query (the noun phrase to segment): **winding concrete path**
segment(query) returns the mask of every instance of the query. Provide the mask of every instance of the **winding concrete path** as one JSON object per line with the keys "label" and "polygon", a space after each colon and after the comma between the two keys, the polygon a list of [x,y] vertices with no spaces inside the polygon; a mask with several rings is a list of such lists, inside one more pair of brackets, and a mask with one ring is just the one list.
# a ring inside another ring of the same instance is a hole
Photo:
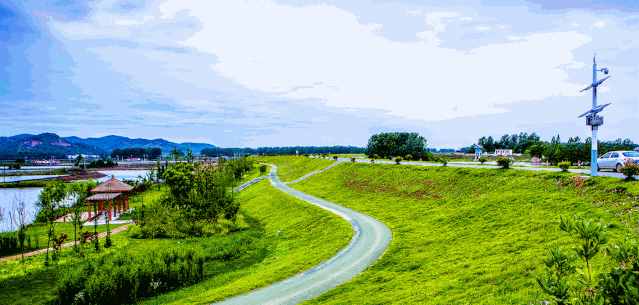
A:
{"label": "winding concrete path", "polygon": [[348,245],[333,257],[311,269],[269,286],[252,291],[245,294],[230,298],[215,304],[220,305],[269,305],[296,304],[315,297],[351,279],[371,265],[382,255],[389,244],[392,236],[390,229],[380,222],[370,217],[339,205],[307,194],[294,189],[281,182],[277,175],[277,167],[272,164],[269,176],[272,185],[283,192],[329,211],[350,222],[354,231],[354,235]]}

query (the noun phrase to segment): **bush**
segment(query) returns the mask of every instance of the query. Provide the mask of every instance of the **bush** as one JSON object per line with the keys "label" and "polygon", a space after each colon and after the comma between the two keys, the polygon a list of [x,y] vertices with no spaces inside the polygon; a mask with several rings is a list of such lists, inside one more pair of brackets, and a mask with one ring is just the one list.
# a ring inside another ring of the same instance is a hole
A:
{"label": "bush", "polygon": [[333,160],[337,161],[338,160],[338,156],[333,156]]}
{"label": "bush", "polygon": [[571,165],[572,164],[568,161],[558,162],[558,167],[560,168],[562,172],[567,172]]}
{"label": "bush", "polygon": [[356,158],[355,157],[351,157],[350,159],[352,163],[355,163],[356,162]]}
{"label": "bush", "polygon": [[412,160],[413,160],[413,156],[411,154],[407,154],[404,158],[404,159],[409,161]]}
{"label": "bush", "polygon": [[439,157],[438,160],[442,165],[443,166],[447,166],[448,162],[448,161],[449,160],[444,157]]}
{"label": "bush", "polygon": [[635,163],[632,161],[627,161],[622,168],[621,171],[626,177],[626,180],[635,180],[634,176],[639,175],[639,165]]}
{"label": "bush", "polygon": [[399,165],[403,159],[401,158],[403,157],[395,157],[394,159],[395,163]]}
{"label": "bush", "polygon": [[261,164],[259,167],[259,171],[261,175],[265,174],[267,170],[267,166],[265,164]]}
{"label": "bush", "polygon": [[500,168],[505,169],[509,169],[511,164],[512,164],[512,160],[510,158],[504,157],[500,157],[498,158],[497,159],[497,163]]}
{"label": "bush", "polygon": [[479,157],[478,161],[483,165],[484,163],[488,161],[488,159],[486,157],[482,156],[480,157]]}
{"label": "bush", "polygon": [[104,256],[96,261],[90,261],[79,268],[75,268],[63,275],[57,288],[55,304],[127,304],[136,303],[140,298],[152,296],[184,286],[195,284],[204,278],[204,267],[205,257],[202,253],[191,250],[181,251],[171,250],[156,252],[151,252],[141,256],[130,256],[130,253],[118,253],[113,256]]}

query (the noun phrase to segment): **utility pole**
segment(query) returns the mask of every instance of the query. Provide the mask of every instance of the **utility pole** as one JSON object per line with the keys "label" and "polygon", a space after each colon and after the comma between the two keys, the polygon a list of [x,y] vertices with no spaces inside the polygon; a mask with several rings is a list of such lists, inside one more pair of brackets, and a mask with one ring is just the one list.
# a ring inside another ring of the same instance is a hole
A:
{"label": "utility pole", "polygon": [[598,68],[596,60],[596,56],[593,56],[592,83],[587,87],[581,90],[581,92],[592,89],[592,108],[588,111],[579,116],[579,118],[586,116],[586,125],[591,127],[592,134],[591,141],[591,176],[597,176],[598,168],[597,162],[598,156],[598,142],[597,135],[599,126],[603,125],[603,117],[597,114],[610,104],[597,105],[597,88],[611,76],[606,76],[599,80],[597,77],[597,72],[602,72],[606,75],[609,73],[608,68]]}

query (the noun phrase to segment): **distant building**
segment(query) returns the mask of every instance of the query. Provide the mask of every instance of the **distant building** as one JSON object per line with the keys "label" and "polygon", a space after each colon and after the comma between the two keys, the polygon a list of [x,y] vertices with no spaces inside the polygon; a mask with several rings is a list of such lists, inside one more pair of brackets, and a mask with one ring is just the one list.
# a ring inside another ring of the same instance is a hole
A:
{"label": "distant building", "polygon": [[504,156],[509,157],[513,155],[513,153],[512,149],[496,149],[494,153],[495,156]]}
{"label": "distant building", "polygon": [[92,155],[80,154],[77,154],[73,155],[67,155],[67,159],[71,160],[75,160],[77,157],[81,155],[84,159],[89,160],[96,160],[102,158],[98,155]]}

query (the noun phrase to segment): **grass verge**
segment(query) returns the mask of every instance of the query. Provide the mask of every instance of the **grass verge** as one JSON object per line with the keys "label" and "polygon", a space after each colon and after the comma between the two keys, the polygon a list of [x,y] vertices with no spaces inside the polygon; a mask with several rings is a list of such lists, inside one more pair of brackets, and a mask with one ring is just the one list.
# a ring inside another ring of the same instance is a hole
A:
{"label": "grass verge", "polygon": [[565,246],[572,245],[571,238],[558,230],[559,215],[578,215],[601,220],[608,224],[612,241],[621,239],[626,234],[637,236],[637,219],[635,196],[638,192],[637,183],[627,183],[618,179],[604,178],[584,179],[574,175],[561,173],[538,173],[510,170],[428,167],[357,164],[346,163],[295,185],[297,189],[344,205],[367,214],[387,224],[393,232],[393,239],[388,250],[378,262],[353,280],[307,303],[312,304],[536,304],[549,298],[541,294],[535,279],[543,264],[542,259],[551,245]]}
{"label": "grass verge", "polygon": [[312,158],[301,156],[261,156],[255,158],[259,162],[274,164],[277,166],[278,175],[281,181],[287,182],[292,181],[303,176],[308,173],[325,168],[336,161],[333,160],[316,158]]}

